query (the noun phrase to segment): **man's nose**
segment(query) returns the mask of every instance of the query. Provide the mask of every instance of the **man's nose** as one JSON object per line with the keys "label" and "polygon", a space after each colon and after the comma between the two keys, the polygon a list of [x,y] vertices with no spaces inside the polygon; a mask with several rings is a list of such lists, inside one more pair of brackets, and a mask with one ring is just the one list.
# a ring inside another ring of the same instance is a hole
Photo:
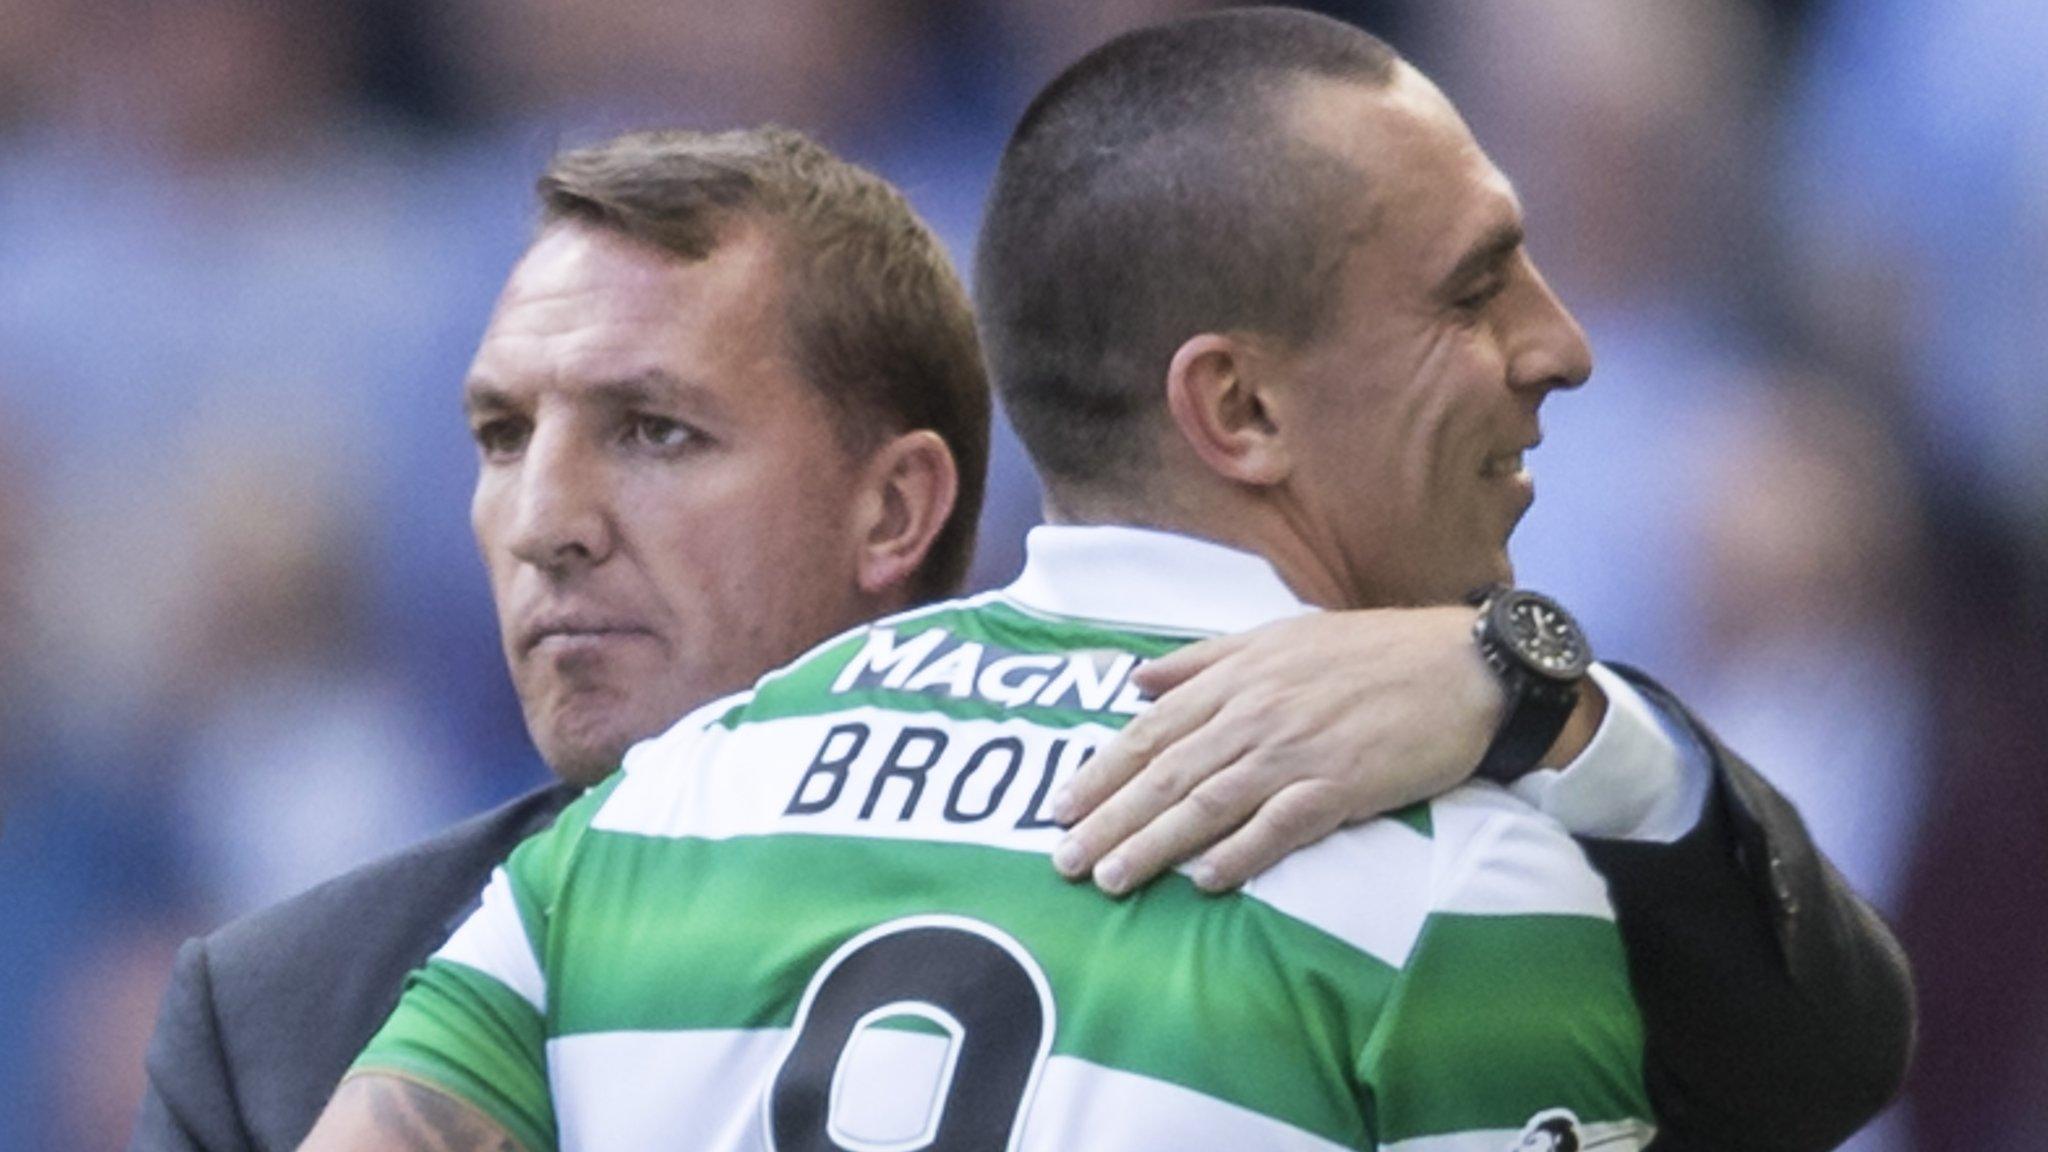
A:
{"label": "man's nose", "polygon": [[1528,303],[1510,355],[1509,384],[1519,390],[1536,390],[1543,393],[1562,388],[1575,388],[1585,383],[1592,373],[1592,354],[1585,332],[1533,265],[1529,267]]}
{"label": "man's nose", "polygon": [[566,428],[537,428],[520,462],[517,484],[516,511],[509,546],[515,558],[555,575],[565,575],[578,568],[602,563],[611,553],[614,537],[611,524],[609,482],[601,461]]}

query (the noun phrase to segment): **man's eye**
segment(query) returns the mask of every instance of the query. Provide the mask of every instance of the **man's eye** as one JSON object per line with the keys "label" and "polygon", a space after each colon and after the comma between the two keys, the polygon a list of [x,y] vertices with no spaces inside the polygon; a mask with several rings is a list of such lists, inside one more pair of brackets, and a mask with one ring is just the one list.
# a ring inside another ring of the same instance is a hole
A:
{"label": "man's eye", "polygon": [[506,418],[486,420],[474,426],[471,434],[485,456],[493,458],[508,456],[517,452],[523,447],[526,436],[526,427],[522,421]]}
{"label": "man's eye", "polygon": [[1505,286],[1505,280],[1491,279],[1454,303],[1454,307],[1462,312],[1473,314],[1480,312],[1502,292]]}
{"label": "man's eye", "polygon": [[696,432],[688,426],[674,420],[650,415],[640,415],[632,418],[629,429],[630,437],[635,445],[660,450],[674,450],[685,446],[698,438]]}

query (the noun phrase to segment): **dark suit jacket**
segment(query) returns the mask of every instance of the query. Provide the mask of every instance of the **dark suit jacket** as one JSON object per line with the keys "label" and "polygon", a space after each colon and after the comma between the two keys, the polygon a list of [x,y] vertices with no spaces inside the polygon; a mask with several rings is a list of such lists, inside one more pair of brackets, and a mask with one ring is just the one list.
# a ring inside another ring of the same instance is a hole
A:
{"label": "dark suit jacket", "polygon": [[522,839],[546,827],[582,790],[557,784],[518,798],[391,857],[376,862],[183,945],[146,1057],[148,1085],[130,1149],[152,1152],[289,1152],[305,1138],[347,1068],[396,1005],[407,973],[422,965],[474,906],[490,874]]}
{"label": "dark suit jacket", "polygon": [[[1665,1130],[1658,1147],[1673,1152],[1815,1150],[1833,1147],[1895,1093],[1912,1043],[1912,1004],[1905,961],[1888,931],[1818,854],[1796,812],[1753,771],[1694,723],[1715,758],[1718,786],[1699,827],[1675,845],[1587,841],[1587,851],[1610,884],[1646,1025],[1649,1086]],[[574,793],[564,786],[531,795],[389,860],[371,866],[184,946],[147,1058],[149,1086],[131,1152],[286,1152],[306,1135],[345,1069],[395,1005],[404,977],[446,939],[497,864],[523,836],[547,824]],[[1678,716],[1687,714],[1653,684],[1623,669]]]}
{"label": "dark suit jacket", "polygon": [[1674,845],[1581,840],[1593,864],[1608,880],[1646,1028],[1648,1086],[1662,1126],[1658,1152],[1744,1152],[1834,1148],[1895,1097],[1903,1081],[1914,1044],[1915,1012],[1909,963],[1889,929],[1820,853],[1792,805],[1668,693],[1636,669],[1614,666],[1658,704],[1687,723],[1712,754],[1717,784],[1698,826]]}

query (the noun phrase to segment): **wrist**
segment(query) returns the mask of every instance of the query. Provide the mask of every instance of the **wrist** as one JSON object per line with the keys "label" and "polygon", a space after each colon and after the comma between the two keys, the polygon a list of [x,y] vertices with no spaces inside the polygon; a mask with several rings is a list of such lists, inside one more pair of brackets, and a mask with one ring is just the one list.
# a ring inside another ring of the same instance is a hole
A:
{"label": "wrist", "polygon": [[1554,762],[1566,762],[1592,739],[1604,708],[1604,697],[1587,694],[1584,682],[1593,657],[1575,620],[1556,602],[1528,590],[1501,587],[1489,590],[1472,625],[1472,635],[1482,656],[1502,683],[1509,700],[1507,711],[1474,774],[1503,785]]}
{"label": "wrist", "polygon": [[1564,727],[1536,766],[1545,769],[1563,769],[1577,759],[1589,745],[1605,717],[1607,709],[1607,697],[1594,678],[1588,677],[1578,682],[1578,698]]}

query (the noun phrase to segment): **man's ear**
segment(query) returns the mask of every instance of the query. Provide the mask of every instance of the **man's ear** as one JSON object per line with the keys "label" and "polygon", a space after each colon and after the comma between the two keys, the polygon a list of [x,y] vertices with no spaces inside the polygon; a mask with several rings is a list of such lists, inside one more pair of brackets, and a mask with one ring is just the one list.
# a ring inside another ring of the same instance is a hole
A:
{"label": "man's ear", "polygon": [[876,595],[903,588],[915,577],[958,500],[958,467],[949,448],[937,433],[924,428],[894,436],[871,455],[862,477],[863,494],[856,506],[854,523],[858,586],[865,594]]}
{"label": "man's ear", "polygon": [[1263,487],[1283,482],[1291,471],[1291,460],[1270,403],[1264,395],[1257,351],[1241,339],[1217,334],[1201,334],[1185,342],[1170,361],[1166,383],[1168,407],[1176,429],[1198,458],[1217,475],[1244,484]]}

